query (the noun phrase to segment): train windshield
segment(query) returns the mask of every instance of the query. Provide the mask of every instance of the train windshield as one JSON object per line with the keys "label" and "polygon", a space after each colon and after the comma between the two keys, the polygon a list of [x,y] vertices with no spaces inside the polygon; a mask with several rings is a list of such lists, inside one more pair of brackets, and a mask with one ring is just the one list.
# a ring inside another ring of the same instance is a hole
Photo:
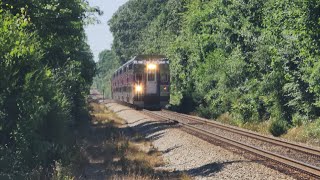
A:
{"label": "train windshield", "polygon": [[142,80],[142,74],[140,73],[136,73],[135,78],[135,79],[137,82],[141,82]]}
{"label": "train windshield", "polygon": [[153,70],[148,70],[148,81],[155,81],[155,71]]}

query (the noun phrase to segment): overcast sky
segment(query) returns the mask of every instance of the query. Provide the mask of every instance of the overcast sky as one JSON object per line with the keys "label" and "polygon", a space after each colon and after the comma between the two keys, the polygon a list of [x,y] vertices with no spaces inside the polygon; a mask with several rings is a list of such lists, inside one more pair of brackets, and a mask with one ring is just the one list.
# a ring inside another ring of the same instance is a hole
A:
{"label": "overcast sky", "polygon": [[108,26],[107,22],[121,5],[122,5],[129,0],[88,0],[91,6],[97,6],[104,12],[103,16],[98,17],[100,18],[101,24],[91,25],[85,28],[87,36],[88,36],[88,42],[95,57],[95,61],[99,60],[98,59],[98,55],[102,50],[107,49],[111,49],[112,42],[113,38]]}

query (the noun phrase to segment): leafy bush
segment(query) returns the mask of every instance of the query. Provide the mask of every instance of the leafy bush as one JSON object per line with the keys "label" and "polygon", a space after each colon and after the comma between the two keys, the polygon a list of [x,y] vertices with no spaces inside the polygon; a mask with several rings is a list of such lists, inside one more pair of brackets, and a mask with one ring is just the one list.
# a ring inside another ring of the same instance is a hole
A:
{"label": "leafy bush", "polygon": [[201,116],[207,118],[216,118],[217,116],[218,115],[214,113],[210,107],[203,107],[201,104],[197,109],[197,113]]}
{"label": "leafy bush", "polygon": [[271,124],[269,128],[269,132],[273,135],[277,137],[282,135],[283,134],[287,132],[288,128],[288,123],[286,121],[282,120],[274,120]]}
{"label": "leafy bush", "polygon": [[292,118],[292,122],[293,126],[296,126],[297,127],[307,123],[309,120],[308,116],[302,115],[298,113],[295,113]]}
{"label": "leafy bush", "polygon": [[318,145],[320,142],[320,119],[317,119],[315,122],[311,123],[310,124],[306,129],[306,136],[314,139],[317,139],[318,143],[317,141]]}

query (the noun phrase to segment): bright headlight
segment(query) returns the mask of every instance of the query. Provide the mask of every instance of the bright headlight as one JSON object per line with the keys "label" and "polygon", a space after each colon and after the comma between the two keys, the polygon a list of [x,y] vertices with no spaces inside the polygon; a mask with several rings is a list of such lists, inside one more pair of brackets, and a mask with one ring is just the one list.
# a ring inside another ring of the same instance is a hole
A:
{"label": "bright headlight", "polygon": [[149,70],[153,70],[156,69],[156,64],[148,64],[147,67]]}
{"label": "bright headlight", "polygon": [[135,88],[136,92],[142,92],[142,86],[140,85],[136,85]]}

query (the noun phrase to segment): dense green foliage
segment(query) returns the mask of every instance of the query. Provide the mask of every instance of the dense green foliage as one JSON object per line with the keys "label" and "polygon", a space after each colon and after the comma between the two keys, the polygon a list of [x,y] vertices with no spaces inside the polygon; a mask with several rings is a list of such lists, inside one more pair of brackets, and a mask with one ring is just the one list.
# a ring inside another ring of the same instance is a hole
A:
{"label": "dense green foliage", "polygon": [[92,55],[86,42],[86,38],[84,34],[84,27],[87,11],[94,12],[88,6],[86,1],[80,0],[72,0],[68,1],[58,0],[41,1],[31,0],[24,1],[2,0],[0,4],[0,122],[0,178],[38,178],[50,175],[56,161],[66,165],[71,160],[74,152],[73,133],[73,127],[82,121],[81,116],[86,114],[85,98],[91,85],[95,67]]}
{"label": "dense green foliage", "polygon": [[179,105],[185,110],[196,110],[205,117],[216,117],[228,111],[240,124],[259,121],[270,120],[275,121],[271,127],[271,132],[278,135],[286,131],[288,126],[300,125],[309,121],[319,118],[320,106],[320,58],[320,1],[314,0],[254,0],[248,1],[242,0],[130,0],[118,10],[109,23],[114,36],[113,49],[122,62],[137,54],[145,53],[166,54],[171,60],[171,75],[172,89],[171,104]]}
{"label": "dense green foliage", "polygon": [[113,74],[120,65],[120,64],[114,53],[110,50],[105,50],[99,53],[99,60],[97,64],[97,73],[95,79],[94,77],[94,82],[93,86],[97,88],[101,93],[101,94],[104,93],[104,97],[109,98],[111,98],[111,79]]}

